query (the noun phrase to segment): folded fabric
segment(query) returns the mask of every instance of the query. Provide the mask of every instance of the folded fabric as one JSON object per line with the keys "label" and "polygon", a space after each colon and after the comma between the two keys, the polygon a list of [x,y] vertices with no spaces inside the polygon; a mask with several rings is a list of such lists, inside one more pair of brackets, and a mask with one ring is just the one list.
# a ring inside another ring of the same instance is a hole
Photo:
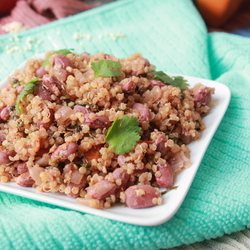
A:
{"label": "folded fabric", "polygon": [[[94,6],[84,3],[78,0],[60,0],[54,1],[46,0],[48,1],[40,0],[18,0],[9,15],[2,17],[0,12],[0,34],[10,33],[31,28],[37,26],[59,19],[85,11],[93,8]],[[10,6],[10,4],[6,4],[6,6]]]}
{"label": "folded fabric", "polygon": [[232,97],[228,110],[209,147],[187,196],[181,207],[171,220],[159,226],[147,227],[131,225],[50,205],[9,194],[0,192],[0,244],[2,249],[148,249],[168,248],[184,244],[188,244],[220,236],[224,234],[238,231],[250,226],[250,187],[249,183],[250,173],[249,167],[250,153],[250,120],[249,116],[250,98],[250,39],[224,33],[213,33],[208,35],[205,25],[195,7],[192,1],[182,0],[177,1],[173,0],[125,0],[116,2],[58,21],[12,35],[0,35],[0,78],[2,79],[12,72],[20,63],[38,53],[65,48],[75,48],[78,53],[86,51],[92,54],[100,52],[110,53],[120,57],[126,57],[132,53],[139,52],[160,70],[175,73],[216,80],[227,85],[231,89]]}

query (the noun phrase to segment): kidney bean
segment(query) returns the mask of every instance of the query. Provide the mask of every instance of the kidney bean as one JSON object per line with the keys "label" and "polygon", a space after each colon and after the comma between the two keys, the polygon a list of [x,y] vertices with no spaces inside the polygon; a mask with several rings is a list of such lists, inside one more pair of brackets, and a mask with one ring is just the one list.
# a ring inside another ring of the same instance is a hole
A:
{"label": "kidney bean", "polygon": [[42,127],[46,129],[46,130],[49,129],[49,128],[53,122],[54,120],[54,111],[53,109],[49,109],[49,115],[50,113],[49,118],[50,119],[47,123],[46,121],[45,123],[40,120],[38,120],[37,125],[39,128]]}
{"label": "kidney bean", "polygon": [[26,173],[23,173],[19,176],[17,177],[16,182],[19,185],[25,187],[32,187],[35,182],[31,177],[29,172],[24,172]]}
{"label": "kidney bean", "polygon": [[0,145],[2,145],[2,142],[6,139],[6,135],[4,134],[2,134],[1,130],[0,133],[1,131],[0,136]]}
{"label": "kidney bean", "polygon": [[104,54],[104,59],[108,60],[117,61],[117,59],[113,56],[115,55],[109,54]]}
{"label": "kidney bean", "polygon": [[206,88],[202,88],[204,89],[201,89],[196,93],[194,97],[194,101],[197,102],[201,103],[203,105],[208,105],[210,102],[212,98],[211,96],[211,92]]}
{"label": "kidney bean", "polygon": [[45,68],[42,66],[38,68],[35,72],[36,77],[41,77],[49,72],[45,71]]}
{"label": "kidney bean", "polygon": [[213,89],[204,86],[200,84],[198,84],[193,88],[194,98],[194,102],[196,103],[200,103],[202,105],[207,105],[211,102],[212,98]]}
{"label": "kidney bean", "polygon": [[154,143],[157,147],[157,152],[158,150],[161,154],[162,159],[163,158],[168,155],[169,150],[166,145],[166,143],[168,139],[164,133],[159,133],[157,137],[154,142]]}
{"label": "kidney bean", "polygon": [[79,112],[84,114],[85,122],[86,123],[91,123],[94,121],[89,119],[89,115],[91,112],[89,109],[83,106],[79,105],[75,105],[73,109],[75,113],[76,112]]}
{"label": "kidney bean", "polygon": [[89,123],[89,127],[92,129],[97,129],[108,128],[110,126],[110,122],[108,118],[105,116],[97,116],[95,120],[93,122]]}
{"label": "kidney bean", "polygon": [[172,186],[174,182],[174,176],[173,171],[170,165],[167,162],[163,165],[157,164],[157,169],[161,174],[161,176],[157,177],[156,176],[156,181],[159,186],[163,188],[168,188]]}
{"label": "kidney bean", "polygon": [[16,154],[15,151],[7,150],[9,149],[3,149],[5,150],[0,150],[0,164],[7,164],[11,163],[11,160],[9,158],[11,155],[12,157]]}
{"label": "kidney bean", "polygon": [[84,114],[86,114],[90,112],[89,109],[83,106],[79,105],[75,105],[73,109],[75,113],[76,112],[80,112]]}
{"label": "kidney bean", "polygon": [[78,147],[76,143],[74,142],[68,142],[61,145],[52,153],[51,158],[51,159],[56,160],[60,162],[67,160],[70,155],[75,153]]}
{"label": "kidney bean", "polygon": [[0,115],[0,120],[5,121],[9,120],[10,116],[10,108],[9,107],[5,107],[1,110]]}
{"label": "kidney bean", "polygon": [[87,52],[83,52],[82,55],[86,57],[89,57],[90,55],[91,54]]}
{"label": "kidney bean", "polygon": [[37,122],[37,127],[39,128],[43,127],[44,129],[48,130],[52,123],[52,121],[45,123],[44,123],[40,121]]}
{"label": "kidney bean", "polygon": [[132,71],[131,74],[137,76],[145,76],[146,72],[145,71],[145,67],[151,66],[150,65],[150,64],[148,60],[144,58],[137,58],[137,59],[131,62],[131,67]]}
{"label": "kidney bean", "polygon": [[119,167],[120,166],[121,167],[125,165],[126,163],[126,157],[123,155],[118,155],[117,159]]}
{"label": "kidney bean", "polygon": [[156,80],[150,80],[150,82],[152,85],[153,86],[163,87],[166,86],[163,82]]}
{"label": "kidney bean", "polygon": [[60,81],[62,82],[66,81],[67,78],[69,74],[69,72],[62,68],[60,68],[54,67],[52,71],[53,71],[53,75]]}
{"label": "kidney bean", "polygon": [[46,89],[50,92],[56,95],[57,96],[59,96],[63,93],[61,93],[64,88],[63,84],[56,78],[50,75],[44,75],[42,79],[42,83],[45,89]]}
{"label": "kidney bean", "polygon": [[148,59],[144,58],[141,59],[144,61],[144,65],[146,66],[150,66],[150,63]]}
{"label": "kidney bean", "polygon": [[116,168],[113,172],[113,178],[116,180],[121,180],[121,183],[120,188],[123,190],[125,190],[127,186],[129,179],[130,176],[129,175],[125,169],[121,168]]}
{"label": "kidney bean", "polygon": [[132,109],[134,109],[138,110],[140,115],[139,118],[140,121],[149,121],[150,116],[150,112],[148,107],[145,105],[141,103],[135,103],[132,107]]}
{"label": "kidney bean", "polygon": [[[72,63],[71,62],[66,56],[62,55],[58,55],[54,58],[54,62],[53,73],[58,80],[64,82],[71,73],[66,70],[67,66],[72,67]],[[57,66],[60,65],[60,67]]]}
{"label": "kidney bean", "polygon": [[129,80],[123,81],[120,82],[122,90],[125,91],[131,91],[135,90],[136,86],[136,85],[132,79],[130,78]]}
{"label": "kidney bean", "polygon": [[20,175],[26,172],[28,172],[28,170],[27,163],[25,162],[21,162],[23,163],[19,163],[17,166],[17,173]]}
{"label": "kidney bean", "polygon": [[70,67],[72,67],[72,63],[71,63],[70,59],[69,59],[64,55],[58,55],[54,57],[54,60],[53,65],[61,65],[61,68],[65,69],[69,66]]}
{"label": "kidney bean", "polygon": [[[70,197],[77,198],[79,195],[81,190],[85,188],[87,184],[87,180],[85,176],[84,175],[80,183],[78,184],[70,182],[67,186],[68,187],[70,187],[71,189],[71,192],[66,195]],[[75,187],[79,189],[77,193],[73,193],[72,190],[73,187],[74,188]]]}
{"label": "kidney bean", "polygon": [[160,196],[160,192],[156,189],[153,187],[149,185],[135,185],[130,187],[125,191],[126,199],[126,204],[131,208],[135,209],[151,207],[157,205],[157,200]]}
{"label": "kidney bean", "polygon": [[87,193],[88,194],[92,196],[92,198],[100,200],[103,200],[112,194],[114,194],[114,193],[116,189],[116,185],[113,183],[107,180],[101,180],[92,186],[88,188]]}
{"label": "kidney bean", "polygon": [[112,56],[107,54],[105,54],[104,57],[104,59],[109,60],[113,60]]}
{"label": "kidney bean", "polygon": [[108,118],[105,116],[96,116],[96,118],[95,120],[91,120],[89,117],[92,112],[87,108],[83,106],[77,105],[75,105],[73,109],[76,112],[80,112],[84,114],[84,119],[85,117],[84,123],[87,123],[91,129],[106,128],[110,126],[110,122]]}
{"label": "kidney bean", "polygon": [[174,173],[175,174],[179,172],[183,169],[185,168],[189,168],[191,166],[191,162],[189,158],[181,151],[181,152],[174,153],[169,156],[171,157],[168,157],[168,162],[170,165]]}
{"label": "kidney bean", "polygon": [[46,100],[50,101],[52,100],[51,95],[52,94],[48,89],[44,88],[42,84],[40,84],[34,87],[34,94],[38,96],[44,101]]}

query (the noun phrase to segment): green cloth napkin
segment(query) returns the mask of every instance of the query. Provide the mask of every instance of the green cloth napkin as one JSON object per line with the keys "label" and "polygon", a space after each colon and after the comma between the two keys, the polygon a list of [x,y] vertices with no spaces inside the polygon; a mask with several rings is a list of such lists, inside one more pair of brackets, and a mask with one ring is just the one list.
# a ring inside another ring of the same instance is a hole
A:
{"label": "green cloth napkin", "polygon": [[100,52],[112,53],[118,57],[125,57],[136,52],[140,52],[161,70],[169,72],[216,80],[227,85],[231,89],[232,96],[229,108],[211,143],[185,200],[181,207],[171,220],[159,226],[147,227],[131,225],[42,203],[2,192],[0,194],[0,249],[151,249],[168,248],[212,238],[243,229],[250,226],[250,187],[249,183],[250,175],[249,165],[250,159],[250,120],[249,116],[250,98],[250,39],[224,33],[216,33],[208,34],[204,24],[192,1],[184,0],[122,0],[94,9],[87,12],[13,35],[4,35],[0,37],[0,78],[2,79],[10,73],[23,61],[37,53],[64,48],[75,48],[77,52],[87,51],[92,54]]}

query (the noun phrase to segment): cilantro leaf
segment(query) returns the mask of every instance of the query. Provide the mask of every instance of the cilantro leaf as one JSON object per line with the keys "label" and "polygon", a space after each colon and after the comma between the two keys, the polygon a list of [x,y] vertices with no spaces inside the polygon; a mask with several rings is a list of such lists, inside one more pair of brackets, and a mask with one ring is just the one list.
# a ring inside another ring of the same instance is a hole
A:
{"label": "cilantro leaf", "polygon": [[154,79],[162,82],[166,84],[171,82],[173,79],[162,71],[151,71],[150,73],[154,74]]}
{"label": "cilantro leaf", "polygon": [[17,97],[15,108],[16,108],[16,112],[18,113],[22,113],[21,106],[20,108],[22,100],[29,94],[33,91],[33,89],[35,86],[37,82],[42,77],[36,77],[36,78],[26,84],[24,88],[21,92]]}
{"label": "cilantro leaf", "polygon": [[50,59],[52,55],[57,54],[62,55],[66,55],[70,53],[74,53],[73,52],[74,49],[62,49],[60,50],[54,51],[53,53],[46,58],[45,59],[43,63],[42,64],[43,68],[44,67],[50,64],[49,62],[49,58]]}
{"label": "cilantro leaf", "polygon": [[116,119],[108,130],[105,139],[105,141],[109,143],[109,148],[107,149],[114,149],[115,153],[118,154],[124,154],[130,152],[136,144],[140,139],[140,137],[139,133],[141,129],[139,126],[138,121],[136,117],[127,116],[123,116],[121,119],[117,118]]}
{"label": "cilantro leaf", "polygon": [[179,87],[180,89],[184,89],[188,88],[189,84],[188,84],[186,79],[185,79],[181,76],[175,76],[173,80],[173,82],[171,82],[171,85],[175,87]]}
{"label": "cilantro leaf", "polygon": [[170,85],[174,87],[179,87],[181,89],[185,89],[190,85],[186,82],[188,81],[181,76],[176,76],[172,78],[162,71],[151,71],[150,74],[151,72],[154,76],[154,79],[162,82],[167,85]]}
{"label": "cilantro leaf", "polygon": [[99,76],[108,77],[112,77],[121,76],[121,73],[114,69],[119,69],[122,67],[121,63],[114,61],[110,60],[106,60],[102,59],[91,63],[91,67],[94,72],[94,77],[96,78]]}

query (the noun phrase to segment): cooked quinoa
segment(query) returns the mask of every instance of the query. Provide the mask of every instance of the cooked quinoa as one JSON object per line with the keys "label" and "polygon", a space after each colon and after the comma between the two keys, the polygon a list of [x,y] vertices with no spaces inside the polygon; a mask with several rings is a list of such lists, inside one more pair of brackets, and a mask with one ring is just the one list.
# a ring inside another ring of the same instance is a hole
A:
{"label": "cooked quinoa", "polygon": [[[0,90],[0,182],[15,182],[21,186],[35,188],[41,192],[61,193],[74,198],[81,204],[96,208],[108,208],[117,203],[123,203],[133,208],[142,208],[161,204],[162,200],[159,189],[170,189],[174,184],[174,178],[183,169],[191,166],[189,150],[186,145],[201,136],[201,131],[206,129],[201,118],[209,112],[209,104],[214,90],[199,84],[190,89],[175,87],[169,84],[165,84],[155,78],[155,67],[138,53],[124,59],[119,59],[113,56],[102,53],[92,55],[86,53],[78,54],[71,51],[65,55],[54,52],[47,52],[44,57],[48,60],[34,58],[27,61],[24,70],[16,70],[8,79],[8,85]],[[138,134],[139,138],[129,151],[124,153],[117,153],[115,149],[110,147],[107,139],[107,134],[113,123],[125,117],[134,117],[138,125],[139,130]],[[93,63],[101,60],[119,62],[122,67],[115,69],[119,76],[94,76]],[[31,81],[35,82],[28,91],[24,90]]]}

